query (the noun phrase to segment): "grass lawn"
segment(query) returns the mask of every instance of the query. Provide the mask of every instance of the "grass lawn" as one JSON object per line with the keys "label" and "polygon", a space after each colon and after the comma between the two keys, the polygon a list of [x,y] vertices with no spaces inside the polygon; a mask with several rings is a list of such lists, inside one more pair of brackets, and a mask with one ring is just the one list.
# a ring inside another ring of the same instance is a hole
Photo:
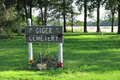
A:
{"label": "grass lawn", "polygon": [[[63,57],[64,63],[63,61],[64,68],[63,70],[59,69],[52,69],[52,68],[48,70],[36,71],[33,70],[31,71],[28,70],[28,45],[29,44],[25,43],[25,39],[24,36],[15,36],[15,39],[11,40],[7,39],[9,40],[3,39],[5,40],[0,40],[0,80],[46,80],[120,80],[120,35],[118,35],[115,33],[104,33],[103,37],[102,35],[101,37],[101,33],[71,33],[67,32],[69,33],[64,33],[63,53]],[[49,52],[53,55],[58,55],[58,50],[57,52],[58,44],[56,43],[46,43],[45,46],[45,50]],[[37,43],[33,43],[33,53],[34,59],[39,53],[41,47],[41,52],[44,53],[44,43],[42,43],[39,47],[39,44]]]}

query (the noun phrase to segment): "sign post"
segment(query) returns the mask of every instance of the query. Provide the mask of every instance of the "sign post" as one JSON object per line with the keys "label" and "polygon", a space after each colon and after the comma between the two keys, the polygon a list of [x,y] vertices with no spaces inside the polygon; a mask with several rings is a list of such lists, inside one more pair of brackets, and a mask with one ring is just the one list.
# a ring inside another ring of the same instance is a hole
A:
{"label": "sign post", "polygon": [[62,69],[63,67],[63,52],[62,43],[58,43],[58,49],[59,47],[58,54],[58,63],[62,63],[60,68]]}
{"label": "sign post", "polygon": [[[61,61],[62,65],[61,69],[63,69],[63,44],[62,43],[58,43],[58,63],[60,63]],[[61,22],[59,18],[58,23],[59,21],[59,25],[61,25]]]}
{"label": "sign post", "polygon": [[[30,42],[29,41],[28,46],[29,58],[29,60],[33,59],[33,54],[32,47],[32,43]],[[31,19],[28,19],[28,25],[31,26]]]}

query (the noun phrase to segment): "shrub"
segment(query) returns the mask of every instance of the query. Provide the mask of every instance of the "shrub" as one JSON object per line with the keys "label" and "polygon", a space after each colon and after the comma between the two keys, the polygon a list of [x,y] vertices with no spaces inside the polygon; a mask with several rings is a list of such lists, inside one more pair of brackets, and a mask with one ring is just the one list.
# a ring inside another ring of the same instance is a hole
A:
{"label": "shrub", "polygon": [[[28,69],[31,70],[31,69],[34,70],[39,70],[48,69],[52,69],[50,68],[54,69],[58,67],[58,61],[57,63],[58,57],[57,56],[49,55],[43,55],[39,54],[35,59],[31,60],[28,61],[29,66]],[[33,63],[34,61],[34,65]]]}
{"label": "shrub", "polygon": [[38,57],[35,58],[35,62],[36,66],[38,64],[46,64],[46,67],[47,69],[52,68],[56,68],[57,66],[58,61],[57,63],[58,60],[58,57],[57,56],[49,55],[51,54],[47,55],[42,55],[42,57],[39,53]]}
{"label": "shrub", "polygon": [[5,30],[1,32],[0,35],[0,39],[13,39],[14,37],[14,36],[11,31],[12,30]]}

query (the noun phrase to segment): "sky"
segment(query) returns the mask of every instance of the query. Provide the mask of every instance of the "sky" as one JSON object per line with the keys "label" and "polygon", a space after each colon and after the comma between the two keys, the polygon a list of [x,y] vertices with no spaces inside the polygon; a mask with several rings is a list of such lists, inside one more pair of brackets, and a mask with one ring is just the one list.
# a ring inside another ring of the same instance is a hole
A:
{"label": "sky", "polygon": [[[100,10],[100,19],[104,19],[106,12],[107,11],[103,9],[105,8],[101,7]],[[97,11],[94,11],[93,13],[94,17],[95,18],[91,19],[87,17],[87,21],[90,21],[97,20]],[[83,21],[84,21],[84,13],[83,13],[75,18],[78,20]]]}
{"label": "sky", "polygon": [[[106,10],[105,11],[103,7],[101,7],[100,10],[100,19],[102,19],[103,20],[105,16],[106,12],[105,14]],[[87,17],[87,22],[90,21],[95,21],[97,18],[97,11],[94,11],[93,13],[94,17],[95,18],[91,19]],[[75,19],[82,21],[84,21],[84,13],[82,13],[82,14],[76,17]],[[36,17],[39,13],[40,10],[34,10],[33,15]],[[76,8],[75,10],[77,10],[77,7]],[[77,11],[77,12],[78,12],[79,11]]]}

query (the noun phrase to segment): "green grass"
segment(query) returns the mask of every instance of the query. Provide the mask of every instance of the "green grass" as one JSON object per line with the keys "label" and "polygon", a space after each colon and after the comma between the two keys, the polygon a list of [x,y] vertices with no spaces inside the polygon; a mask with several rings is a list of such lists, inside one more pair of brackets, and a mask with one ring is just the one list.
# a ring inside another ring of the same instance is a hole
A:
{"label": "green grass", "polygon": [[[28,45],[29,44],[25,43],[25,38],[22,36],[15,36],[15,39],[11,40],[0,40],[0,80],[120,80],[120,35],[118,35],[115,33],[104,33],[104,36],[99,36],[102,34],[100,33],[80,33],[76,32],[78,33],[64,33],[63,53],[64,67],[64,69],[63,70],[57,69],[52,69],[40,71],[33,71],[35,70],[30,71],[26,68],[28,68],[27,62],[28,64]],[[57,52],[58,44],[56,43],[46,43],[45,46],[46,51],[53,55],[58,55],[58,50]],[[39,47],[39,44],[37,43],[33,43],[33,47],[34,59],[39,53],[40,47],[43,54],[47,54],[48,53],[44,53],[44,43],[42,43]]]}

